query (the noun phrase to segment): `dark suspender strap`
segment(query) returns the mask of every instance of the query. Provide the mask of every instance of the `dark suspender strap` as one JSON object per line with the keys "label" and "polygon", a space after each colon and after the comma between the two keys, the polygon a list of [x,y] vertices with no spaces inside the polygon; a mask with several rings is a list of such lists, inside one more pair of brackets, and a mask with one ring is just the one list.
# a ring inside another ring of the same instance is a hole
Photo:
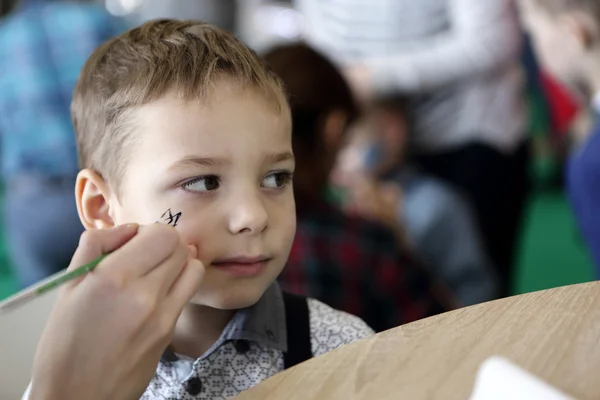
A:
{"label": "dark suspender strap", "polygon": [[285,307],[287,338],[287,352],[284,352],[284,368],[288,369],[313,357],[312,353],[310,333],[309,311],[307,299],[305,297],[283,292]]}

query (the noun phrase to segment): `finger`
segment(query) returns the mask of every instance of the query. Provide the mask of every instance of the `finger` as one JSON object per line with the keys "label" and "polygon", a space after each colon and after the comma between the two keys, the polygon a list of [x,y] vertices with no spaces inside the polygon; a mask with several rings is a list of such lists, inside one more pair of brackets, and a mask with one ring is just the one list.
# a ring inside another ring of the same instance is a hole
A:
{"label": "finger", "polygon": [[165,307],[178,315],[183,309],[183,308],[192,298],[198,291],[201,282],[205,273],[204,265],[197,259],[190,259],[185,266],[169,291],[165,300]]}
{"label": "finger", "polygon": [[188,245],[190,252],[190,258],[197,258],[198,256],[198,251],[197,246],[193,245]]}
{"label": "finger", "polygon": [[112,252],[123,246],[135,236],[138,230],[138,224],[127,224],[108,229],[100,229],[87,230],[82,234],[77,248],[73,256],[70,264],[67,270],[72,270],[92,261],[101,256]]}
{"label": "finger", "polygon": [[181,243],[176,251],[159,266],[150,271],[144,278],[150,286],[152,291],[158,294],[159,298],[164,298],[171,288],[174,283],[180,275],[190,258],[190,251],[189,247]]}
{"label": "finger", "polygon": [[117,264],[121,272],[127,276],[134,277],[141,277],[146,275],[155,268],[159,266],[175,252],[180,243],[180,236],[173,227],[165,224],[152,224],[140,228],[136,236],[127,243],[127,245],[120,248],[107,257],[105,261],[98,266],[97,270],[102,271],[103,269],[114,268]]}

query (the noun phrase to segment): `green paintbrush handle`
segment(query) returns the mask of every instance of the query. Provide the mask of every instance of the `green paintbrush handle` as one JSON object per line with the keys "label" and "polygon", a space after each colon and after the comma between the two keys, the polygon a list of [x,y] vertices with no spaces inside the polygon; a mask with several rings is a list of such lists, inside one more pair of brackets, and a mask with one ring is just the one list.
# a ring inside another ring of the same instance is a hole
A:
{"label": "green paintbrush handle", "polygon": [[108,254],[104,254],[92,261],[72,271],[67,272],[58,276],[54,279],[35,289],[36,294],[42,294],[47,292],[67,282],[83,275],[94,269]]}

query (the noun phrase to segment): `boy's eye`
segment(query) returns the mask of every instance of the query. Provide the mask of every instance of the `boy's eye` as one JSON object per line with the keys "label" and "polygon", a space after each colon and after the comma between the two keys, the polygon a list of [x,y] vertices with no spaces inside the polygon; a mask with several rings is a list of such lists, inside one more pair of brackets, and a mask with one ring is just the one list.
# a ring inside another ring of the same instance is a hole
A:
{"label": "boy's eye", "polygon": [[189,181],[182,185],[184,189],[193,192],[203,192],[212,191],[218,189],[220,185],[219,177],[212,175],[207,175],[209,176],[200,177],[190,181]]}
{"label": "boy's eye", "polygon": [[266,176],[263,181],[262,186],[266,188],[278,189],[283,187],[287,184],[292,180],[292,174],[289,172],[276,172]]}

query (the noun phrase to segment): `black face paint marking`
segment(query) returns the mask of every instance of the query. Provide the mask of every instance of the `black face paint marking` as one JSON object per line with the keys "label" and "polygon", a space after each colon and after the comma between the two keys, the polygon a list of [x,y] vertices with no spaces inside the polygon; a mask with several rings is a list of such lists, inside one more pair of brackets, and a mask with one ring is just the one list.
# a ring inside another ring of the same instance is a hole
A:
{"label": "black face paint marking", "polygon": [[183,212],[179,212],[175,214],[172,213],[171,209],[169,209],[163,213],[161,217],[161,220],[165,221],[168,225],[173,225],[171,226],[176,227],[179,220]]}

